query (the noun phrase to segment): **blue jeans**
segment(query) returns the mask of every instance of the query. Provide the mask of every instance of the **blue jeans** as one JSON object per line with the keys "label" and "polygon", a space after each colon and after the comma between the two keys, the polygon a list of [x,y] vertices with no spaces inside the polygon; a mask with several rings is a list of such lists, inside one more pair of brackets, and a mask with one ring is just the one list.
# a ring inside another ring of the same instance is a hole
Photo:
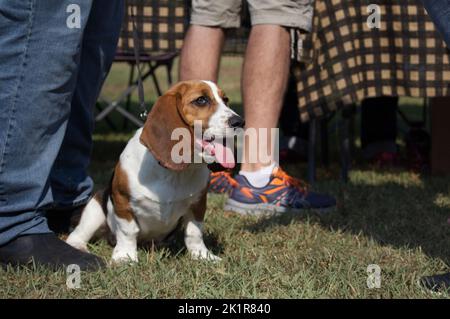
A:
{"label": "blue jeans", "polygon": [[441,34],[449,49],[450,49],[450,0],[421,0],[427,12]]}
{"label": "blue jeans", "polygon": [[114,57],[124,9],[123,0],[0,0],[0,246],[22,235],[50,232],[43,211],[51,207],[72,207],[86,203],[92,191],[93,183],[87,174],[92,145],[93,117],[93,108],[104,80],[110,68]]}

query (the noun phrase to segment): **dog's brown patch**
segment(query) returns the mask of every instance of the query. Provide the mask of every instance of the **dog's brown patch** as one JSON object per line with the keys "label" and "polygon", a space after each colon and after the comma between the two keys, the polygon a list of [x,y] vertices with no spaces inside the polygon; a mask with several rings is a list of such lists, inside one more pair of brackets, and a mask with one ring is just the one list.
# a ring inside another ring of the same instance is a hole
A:
{"label": "dog's brown patch", "polygon": [[134,219],[134,214],[131,208],[130,201],[130,191],[128,181],[128,176],[121,166],[119,162],[116,166],[112,182],[111,197],[114,207],[115,214],[120,218],[130,221]]}
{"label": "dog's brown patch", "polygon": [[[219,103],[215,98],[210,86],[204,82],[198,81],[193,82],[185,82],[178,88],[178,92],[181,94],[182,114],[186,121],[190,126],[193,126],[195,121],[201,121],[204,129],[208,128],[209,119],[217,110]],[[201,96],[207,97],[210,102],[207,106],[202,107],[198,107],[193,104],[194,101]]]}
{"label": "dog's brown patch", "polygon": [[190,208],[196,221],[201,222],[203,222],[206,210],[207,198],[207,193],[208,187],[206,187],[202,192],[198,201],[192,204]]}

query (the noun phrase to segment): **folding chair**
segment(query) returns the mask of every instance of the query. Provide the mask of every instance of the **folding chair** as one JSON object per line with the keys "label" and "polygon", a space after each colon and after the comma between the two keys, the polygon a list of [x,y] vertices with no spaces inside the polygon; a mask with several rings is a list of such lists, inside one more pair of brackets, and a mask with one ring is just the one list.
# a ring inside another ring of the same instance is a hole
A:
{"label": "folding chair", "polygon": [[[107,117],[114,111],[118,112],[125,118],[124,127],[128,121],[140,127],[144,123],[136,114],[131,111],[131,97],[138,85],[136,72],[140,67],[143,83],[146,79],[151,78],[158,96],[162,94],[160,83],[155,72],[161,67],[166,68],[168,84],[172,85],[172,78],[171,73],[174,59],[179,54],[189,19],[188,7],[185,0],[125,0],[126,11],[116,54],[115,62],[124,62],[130,64],[130,73],[127,87],[115,101],[108,101],[104,96],[100,99],[107,102],[107,106],[103,108],[97,103],[98,114],[96,116],[96,121],[106,120],[111,127],[115,128],[113,124]],[[133,31],[133,15],[139,42],[139,67],[135,57]]]}

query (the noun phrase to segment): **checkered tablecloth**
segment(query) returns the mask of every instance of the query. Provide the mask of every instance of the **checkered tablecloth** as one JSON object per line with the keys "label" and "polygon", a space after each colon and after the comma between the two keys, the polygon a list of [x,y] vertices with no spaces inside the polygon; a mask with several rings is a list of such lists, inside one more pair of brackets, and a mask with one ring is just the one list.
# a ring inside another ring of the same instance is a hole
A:
{"label": "checkered tablecloth", "polygon": [[[354,0],[350,1],[336,0],[316,0],[313,24],[313,31],[306,40],[305,47],[310,47],[309,62],[296,72],[298,81],[299,106],[302,120],[307,121],[313,117],[320,117],[336,109],[340,102],[349,103],[357,103],[365,98],[385,95],[390,96],[431,97],[450,95],[450,75],[449,52],[419,0]],[[380,28],[368,28],[367,19],[370,14],[367,10],[369,4],[378,4],[381,11]]]}
{"label": "checkered tablecloth", "polygon": [[160,53],[175,52],[181,49],[189,20],[189,9],[186,5],[186,0],[125,0],[126,9],[117,51],[121,54],[125,54],[134,55],[133,25],[131,18],[132,13],[135,17],[136,24],[140,43],[140,49],[142,54],[156,55]]}

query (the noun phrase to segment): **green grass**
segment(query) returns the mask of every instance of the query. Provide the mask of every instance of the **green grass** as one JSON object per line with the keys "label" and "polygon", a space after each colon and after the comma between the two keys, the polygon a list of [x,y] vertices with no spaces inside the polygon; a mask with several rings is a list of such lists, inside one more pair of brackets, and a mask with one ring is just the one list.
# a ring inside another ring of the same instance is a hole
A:
{"label": "green grass", "polygon": [[[317,190],[330,193],[337,197],[340,206],[328,215],[304,214],[261,219],[231,215],[223,211],[225,196],[209,194],[205,228],[206,245],[215,253],[222,257],[223,261],[217,264],[191,260],[185,251],[181,233],[174,241],[163,247],[139,249],[140,263],[134,266],[115,266],[99,272],[82,274],[80,289],[71,290],[66,287],[66,276],[64,272],[53,273],[44,269],[27,270],[19,269],[0,270],[0,298],[239,298],[243,297],[258,298],[449,298],[449,294],[435,295],[421,289],[415,284],[420,276],[449,271],[450,247],[450,234],[447,220],[450,214],[450,178],[424,177],[402,170],[378,170],[356,162],[348,184],[339,183],[339,167],[333,164],[330,169],[319,168],[319,182],[313,187]],[[107,183],[113,166],[133,129],[120,134],[108,132],[105,127],[99,126],[94,137],[95,143],[91,172],[98,188]],[[226,91],[240,105],[238,76],[240,59],[225,59],[221,76]],[[103,93],[112,96],[126,75],[124,66],[115,66]],[[381,289],[368,289],[366,268],[369,264],[378,264],[381,268]],[[104,240],[90,245],[92,252],[109,259],[113,250]],[[287,167],[292,174],[303,178],[306,168],[305,163]],[[152,93],[148,87],[148,97]]]}

